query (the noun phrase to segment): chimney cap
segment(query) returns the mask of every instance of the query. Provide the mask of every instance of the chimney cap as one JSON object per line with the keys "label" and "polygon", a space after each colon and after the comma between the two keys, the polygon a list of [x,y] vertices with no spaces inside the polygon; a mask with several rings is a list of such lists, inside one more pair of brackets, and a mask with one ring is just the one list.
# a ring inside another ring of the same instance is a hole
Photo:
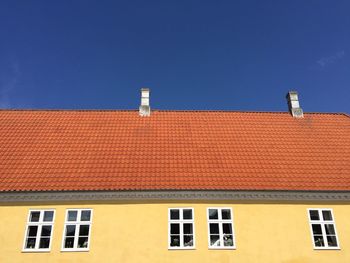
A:
{"label": "chimney cap", "polygon": [[290,96],[292,98],[298,99],[298,92],[296,91],[289,91],[287,95],[288,96]]}

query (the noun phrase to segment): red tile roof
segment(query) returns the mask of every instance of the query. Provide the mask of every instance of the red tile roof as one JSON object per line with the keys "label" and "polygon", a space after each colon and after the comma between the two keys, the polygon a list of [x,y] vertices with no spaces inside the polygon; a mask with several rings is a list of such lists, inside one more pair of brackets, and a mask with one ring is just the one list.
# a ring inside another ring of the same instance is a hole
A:
{"label": "red tile roof", "polygon": [[331,114],[305,113],[305,117],[301,119],[294,118],[288,113],[201,111],[153,111],[150,117],[140,117],[137,111],[90,111],[0,110],[0,191],[54,191],[77,190],[228,190],[350,190],[350,117],[345,114]]}

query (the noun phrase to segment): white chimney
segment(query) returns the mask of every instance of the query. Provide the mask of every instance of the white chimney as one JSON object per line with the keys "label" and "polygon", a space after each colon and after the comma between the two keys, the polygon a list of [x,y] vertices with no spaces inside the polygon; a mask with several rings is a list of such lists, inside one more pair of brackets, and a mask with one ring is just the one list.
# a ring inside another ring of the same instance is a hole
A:
{"label": "white chimney", "polygon": [[295,91],[289,91],[286,97],[288,102],[289,110],[293,117],[298,118],[303,118],[303,111],[301,107],[300,106],[298,97],[298,93]]}
{"label": "white chimney", "polygon": [[141,91],[141,104],[139,108],[139,112],[140,116],[150,116],[151,111],[150,109],[149,98],[150,90],[147,88],[142,88]]}

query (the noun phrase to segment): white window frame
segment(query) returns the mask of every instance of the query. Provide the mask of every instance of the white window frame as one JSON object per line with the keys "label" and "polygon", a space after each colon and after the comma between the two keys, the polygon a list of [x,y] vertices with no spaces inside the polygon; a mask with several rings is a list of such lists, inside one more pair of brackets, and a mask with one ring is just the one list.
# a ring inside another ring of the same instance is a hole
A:
{"label": "white window frame", "polygon": [[[65,220],[64,228],[63,231],[62,242],[61,251],[64,252],[72,252],[89,251],[90,248],[92,227],[93,209],[89,208],[74,208],[70,209],[66,209]],[[88,245],[87,248],[78,248],[77,245],[78,245],[79,233],[80,225],[89,225]],[[65,243],[66,231],[66,226],[68,225],[76,225],[75,229],[74,242],[73,248],[66,248],[64,247]],[[90,221],[81,221],[81,212],[84,211],[88,211],[86,210],[90,211]],[[77,211],[77,220],[75,221],[68,221],[68,215],[69,211]]]}
{"label": "white window frame", "polygon": [[[168,249],[171,250],[191,250],[195,249],[195,244],[196,246],[195,239],[195,228],[194,219],[195,217],[194,212],[194,208],[190,207],[174,207],[172,208],[168,208]],[[184,241],[184,237],[183,228],[184,223],[190,223],[192,224],[193,234],[192,232],[193,238],[193,246],[185,246],[183,245]],[[180,245],[181,246],[176,247],[170,246],[171,242],[171,227],[170,227],[172,223],[178,223],[179,225]],[[179,219],[172,219],[170,218],[171,214],[170,211],[172,210],[179,210],[180,215]],[[192,219],[183,219],[183,210],[191,210],[192,212]]]}
{"label": "white window frame", "polygon": [[[334,209],[328,208],[308,208],[307,211],[309,222],[311,238],[311,240],[313,244],[313,248],[316,250],[338,250],[340,249],[339,238],[337,232],[333,210]],[[314,237],[312,226],[312,224],[317,224],[321,225],[322,236],[324,241],[325,247],[315,246]],[[330,246],[328,246],[327,235],[326,236],[325,224],[331,224],[334,226],[335,236],[337,241],[337,245],[336,247]],[[320,218],[320,220],[311,220],[310,211],[313,210],[317,210],[319,214]],[[331,212],[332,220],[324,220],[322,211],[329,211]]]}
{"label": "white window frame", "polygon": [[[22,252],[50,252],[53,239],[54,224],[56,213],[55,214],[55,209],[29,209],[29,213],[28,213],[25,231],[24,235],[24,239],[23,243]],[[50,225],[51,227],[50,239],[49,248],[39,248],[40,241],[42,229],[43,224],[44,225]],[[27,241],[28,230],[30,226],[38,226],[36,237],[36,242],[35,247],[34,249],[28,248],[26,248],[26,239]],[[44,214],[47,210],[49,212],[53,211],[53,217],[52,221],[43,221]],[[38,212],[40,213],[38,222],[30,222],[31,212]]]}
{"label": "white window frame", "polygon": [[[207,210],[207,218],[208,238],[208,248],[211,249],[223,249],[232,250],[236,249],[236,242],[233,219],[233,211],[231,207],[208,207]],[[219,230],[220,246],[211,246],[210,235],[210,223],[215,223],[219,224]],[[226,223],[231,223],[232,233],[233,242],[233,246],[224,246],[224,242],[223,237],[224,237],[223,228],[223,224]],[[209,219],[209,210],[211,209],[217,209],[218,211],[218,219]],[[231,219],[222,219],[222,215],[221,211],[224,210],[230,210],[231,215]]]}

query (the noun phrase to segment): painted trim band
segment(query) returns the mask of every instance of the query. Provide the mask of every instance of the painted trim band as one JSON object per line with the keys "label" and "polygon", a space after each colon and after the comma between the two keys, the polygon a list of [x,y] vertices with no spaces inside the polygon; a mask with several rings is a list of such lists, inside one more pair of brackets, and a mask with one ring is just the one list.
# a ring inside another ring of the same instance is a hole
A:
{"label": "painted trim band", "polygon": [[0,203],[21,202],[38,202],[61,201],[116,201],[139,200],[195,200],[221,200],[244,201],[334,201],[343,202],[350,201],[350,191],[200,191],[195,191],[83,191],[39,192],[4,192],[0,193]]}

